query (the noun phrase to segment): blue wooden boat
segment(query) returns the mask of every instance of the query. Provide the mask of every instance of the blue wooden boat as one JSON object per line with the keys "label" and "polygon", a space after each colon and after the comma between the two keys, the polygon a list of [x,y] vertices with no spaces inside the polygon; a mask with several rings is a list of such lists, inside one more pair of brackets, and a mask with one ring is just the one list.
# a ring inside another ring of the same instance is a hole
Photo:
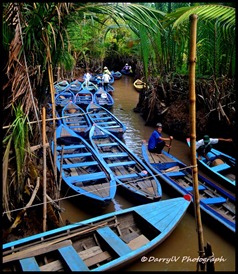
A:
{"label": "blue wooden boat", "polygon": [[62,120],[63,124],[67,126],[71,129],[76,133],[84,138],[88,138],[89,131],[92,125],[92,124],[90,120],[86,114],[84,110],[74,103],[70,102],[62,109]]}
{"label": "blue wooden boat", "polygon": [[[235,206],[235,197],[231,194],[206,178],[199,174],[198,175],[198,188],[200,199],[200,205],[201,211],[207,215],[209,222],[213,221],[213,223],[219,224],[221,227],[229,230],[229,232],[235,233],[235,217],[236,213]],[[146,141],[142,145],[142,155],[145,161],[148,165],[157,175],[162,181],[173,188],[182,195],[190,194],[193,198],[193,184],[192,169],[176,158],[170,154],[163,150],[161,154],[152,153],[148,151]]]}
{"label": "blue wooden boat", "polygon": [[132,207],[109,213],[95,217],[72,224],[44,232],[11,242],[2,245],[2,270],[11,272],[18,271],[45,271],[50,272],[54,271],[69,272],[74,271],[78,272],[91,271],[116,271],[142,257],[157,247],[169,237],[183,219],[191,202],[190,197],[186,196],[161,201]]}
{"label": "blue wooden boat", "polygon": [[79,106],[85,110],[86,110],[86,109],[89,104],[89,103],[93,101],[93,96],[92,92],[85,88],[83,89],[82,89],[76,94],[75,99],[75,103]]}
{"label": "blue wooden boat", "polygon": [[87,89],[94,94],[98,89],[98,86],[92,82],[90,80],[87,86],[86,82],[85,80],[82,84],[82,88],[85,89]]}
{"label": "blue wooden boat", "polygon": [[82,83],[78,80],[74,80],[76,81],[72,81],[69,85],[68,89],[74,93],[75,94],[77,94],[82,88]]}
{"label": "blue wooden boat", "polygon": [[128,70],[122,69],[121,72],[124,76],[125,75],[132,76],[133,74],[134,73],[130,70]]}
{"label": "blue wooden boat", "polygon": [[[208,171],[209,175],[213,176],[221,182],[226,188],[230,189],[235,190],[236,182],[236,162],[235,158],[232,157],[228,155],[213,148],[212,148],[210,152],[207,153],[208,157],[213,160],[209,163],[205,157],[197,157],[199,155],[196,155],[197,159],[198,163],[202,166],[203,166],[206,171]],[[186,139],[188,145],[190,146],[190,138]]]}
{"label": "blue wooden boat", "polygon": [[115,71],[111,71],[111,73],[114,78],[114,80],[118,80],[121,79],[122,75],[122,73],[118,71],[113,72]]}
{"label": "blue wooden boat", "polygon": [[114,100],[112,96],[102,88],[99,88],[99,90],[93,94],[93,103],[97,104],[105,108],[110,109],[112,108],[114,104]]}
{"label": "blue wooden boat", "polygon": [[107,165],[113,173],[116,179],[119,191],[123,192],[128,199],[129,195],[135,201],[142,203],[146,203],[155,201],[160,200],[162,195],[162,191],[161,186],[159,180],[155,177],[150,169],[142,160],[127,147],[125,143],[120,140],[113,134],[105,129],[95,124],[91,128],[89,134],[89,139],[91,143],[94,148],[100,155],[105,161]]}
{"label": "blue wooden boat", "polygon": [[69,86],[70,85],[68,81],[66,80],[64,80],[57,83],[54,83],[55,93],[57,94],[61,92],[62,91],[66,90]]}
{"label": "blue wooden boat", "polygon": [[[113,94],[115,90],[115,88],[110,84],[108,84],[107,91],[110,95],[114,95]],[[104,90],[105,90],[105,89],[104,88]]]}
{"label": "blue wooden boat", "polygon": [[[98,73],[100,74],[97,74],[91,77],[90,81],[93,82],[93,83],[98,85],[99,87],[102,86],[102,78],[103,74],[102,73]],[[112,74],[111,72],[109,83],[110,85],[114,85],[113,84],[115,80],[113,75]]]}
{"label": "blue wooden boat", "polygon": [[[57,154],[57,163],[56,161],[57,168],[64,182],[64,188],[69,196],[78,194],[75,198],[78,205],[82,205],[85,209],[85,202],[87,207],[94,206],[99,209],[104,208],[111,203],[112,199],[115,197],[116,189],[116,183],[113,175],[109,168],[108,169],[103,159],[99,156],[85,139],[80,136],[62,123],[56,130],[56,140],[57,144],[56,148]],[[54,151],[54,142],[51,143],[52,154]]]}
{"label": "blue wooden boat", "polygon": [[119,138],[122,138],[123,135],[126,130],[126,126],[111,112],[107,109],[99,105],[94,103],[90,103],[87,108],[86,111],[88,116],[91,121],[92,124],[96,123],[98,125],[106,129],[113,134]]}
{"label": "blue wooden boat", "polygon": [[61,91],[60,93],[55,96],[55,105],[62,108],[68,104],[70,102],[75,102],[75,97],[74,93],[68,90],[64,90],[66,91]]}

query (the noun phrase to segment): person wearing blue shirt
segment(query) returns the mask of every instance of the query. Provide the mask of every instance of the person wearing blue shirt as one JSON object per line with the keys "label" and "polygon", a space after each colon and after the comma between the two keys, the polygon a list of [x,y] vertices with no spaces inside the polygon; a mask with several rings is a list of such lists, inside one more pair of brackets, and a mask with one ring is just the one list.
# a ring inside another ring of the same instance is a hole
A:
{"label": "person wearing blue shirt", "polygon": [[162,137],[162,125],[161,123],[157,123],[156,126],[156,128],[152,133],[149,139],[148,144],[148,151],[156,153],[161,154],[164,147],[165,146],[169,147],[170,148],[171,146],[165,143],[167,142],[164,141],[169,141],[173,139],[173,136],[171,136],[168,138],[166,138]]}

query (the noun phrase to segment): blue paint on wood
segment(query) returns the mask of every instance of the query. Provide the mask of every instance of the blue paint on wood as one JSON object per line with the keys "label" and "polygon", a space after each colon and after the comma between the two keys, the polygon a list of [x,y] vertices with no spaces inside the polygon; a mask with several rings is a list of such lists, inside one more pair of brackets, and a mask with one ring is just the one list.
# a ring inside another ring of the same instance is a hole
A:
{"label": "blue paint on wood", "polygon": [[[205,186],[201,185],[199,185],[198,188],[198,190],[204,190],[207,188]],[[184,188],[188,191],[193,191],[193,187],[191,186]]]}
{"label": "blue paint on wood", "polygon": [[40,271],[39,265],[37,263],[35,257],[31,257],[29,258],[25,258],[20,260],[20,263],[23,271]]}
{"label": "blue paint on wood", "polygon": [[78,254],[74,248],[72,247],[74,246],[67,246],[59,249],[59,251],[62,256],[69,267],[71,271],[89,271],[88,267],[87,266],[82,259]]}
{"label": "blue paint on wood", "polygon": [[207,198],[200,200],[202,201],[206,204],[211,204],[222,203],[226,202],[226,199],[222,197],[215,197],[211,198]]}
{"label": "blue paint on wood", "polygon": [[211,169],[216,172],[224,170],[230,168],[230,166],[228,164],[224,163],[225,164],[221,164],[213,167]]}
{"label": "blue paint on wood", "polygon": [[127,254],[131,252],[132,251],[130,247],[125,243],[124,243],[120,237],[116,235],[111,228],[106,226],[107,227],[104,227],[97,229],[98,234],[108,243],[119,256],[122,256]]}

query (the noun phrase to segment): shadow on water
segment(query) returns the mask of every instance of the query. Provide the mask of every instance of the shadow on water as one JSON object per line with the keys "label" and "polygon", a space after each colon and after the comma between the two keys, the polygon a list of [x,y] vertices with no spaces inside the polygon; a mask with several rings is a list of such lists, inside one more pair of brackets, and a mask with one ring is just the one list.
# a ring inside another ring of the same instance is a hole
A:
{"label": "shadow on water", "polygon": [[[155,249],[151,252],[142,256],[139,260],[121,270],[126,271],[196,271],[197,261],[199,259],[198,250],[198,239],[196,229],[196,224],[193,212],[193,204],[184,217],[181,222],[169,237]],[[138,114],[133,111],[138,102],[139,94],[133,87],[133,78],[123,76],[120,80],[116,80],[113,85],[115,89],[113,96],[115,101],[112,112],[126,125],[127,129],[123,137],[123,142],[135,153],[141,157],[141,144],[143,139],[147,140],[154,128],[149,126],[145,126],[145,120]],[[219,231],[217,226],[208,222],[203,222],[203,228],[204,244],[210,242],[216,260],[215,267],[215,271],[235,271],[235,245],[229,241],[229,235]],[[67,200],[63,200],[61,206],[66,209],[62,215],[63,220],[69,220],[71,223],[94,217],[87,209],[87,205],[77,205]],[[172,146],[170,153],[185,163],[190,165],[190,152],[186,143],[173,139]],[[116,196],[112,203],[100,214],[103,214],[136,205],[130,201],[116,193]],[[178,196],[172,189],[162,187],[163,191],[163,199],[167,199]],[[170,136],[169,132],[164,132],[162,136]],[[202,222],[205,218],[202,214]]]}

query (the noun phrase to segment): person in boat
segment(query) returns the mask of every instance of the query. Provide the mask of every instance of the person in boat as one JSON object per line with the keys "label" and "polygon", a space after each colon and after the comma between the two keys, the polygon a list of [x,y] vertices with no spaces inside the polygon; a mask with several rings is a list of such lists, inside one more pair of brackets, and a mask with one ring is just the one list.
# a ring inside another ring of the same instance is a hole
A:
{"label": "person in boat", "polygon": [[89,82],[91,78],[91,75],[89,71],[87,71],[84,75],[85,83],[87,88],[89,86]]}
{"label": "person in boat", "polygon": [[111,73],[107,67],[105,65],[103,72],[103,74],[109,74],[107,75],[111,76]]}
{"label": "person in boat", "polygon": [[123,68],[123,70],[125,70],[127,72],[132,72],[132,67],[129,65],[128,64],[127,62]]}
{"label": "person in boat", "polygon": [[164,141],[171,141],[173,138],[173,136],[171,136],[168,138],[166,138],[162,137],[162,125],[161,123],[157,123],[156,126],[156,128],[152,133],[148,141],[148,151],[156,153],[161,154],[163,149],[165,146],[171,148],[171,145],[165,143],[167,142]]}
{"label": "person in boat", "polygon": [[214,160],[217,157],[213,157],[213,158],[209,156],[209,152],[211,151],[212,147],[212,145],[217,144],[219,141],[232,142],[232,139],[230,138],[226,139],[222,138],[211,138],[207,135],[204,135],[203,139],[200,139],[200,140],[196,142],[196,149],[198,156],[199,160],[202,157],[206,158],[206,159],[208,163]]}
{"label": "person in boat", "polygon": [[102,83],[105,91],[108,91],[108,87],[110,80],[110,75],[106,72],[107,73],[103,73],[102,79]]}

